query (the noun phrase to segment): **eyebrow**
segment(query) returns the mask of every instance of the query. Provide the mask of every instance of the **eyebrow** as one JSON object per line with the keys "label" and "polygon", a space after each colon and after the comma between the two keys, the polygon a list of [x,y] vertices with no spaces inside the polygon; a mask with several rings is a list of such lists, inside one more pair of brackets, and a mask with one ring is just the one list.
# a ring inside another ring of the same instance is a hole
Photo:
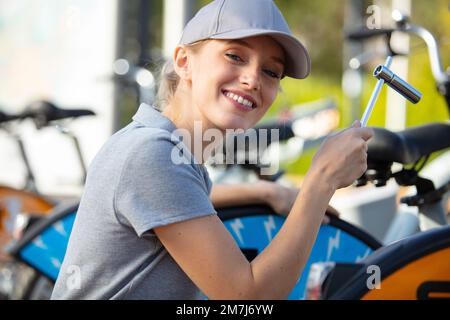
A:
{"label": "eyebrow", "polygon": [[[250,49],[254,49],[249,43],[241,39],[236,39],[227,41],[229,43],[236,43],[243,46],[248,48]],[[284,67],[285,65],[285,61],[282,59],[278,57],[274,56],[270,56],[269,58],[280,64]]]}

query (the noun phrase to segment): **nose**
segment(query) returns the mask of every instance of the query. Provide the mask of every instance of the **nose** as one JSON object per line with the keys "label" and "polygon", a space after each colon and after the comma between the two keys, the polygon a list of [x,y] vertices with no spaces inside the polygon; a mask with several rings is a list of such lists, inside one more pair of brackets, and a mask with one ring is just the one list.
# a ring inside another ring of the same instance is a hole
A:
{"label": "nose", "polygon": [[256,66],[252,66],[250,65],[245,68],[244,69],[240,77],[240,83],[244,85],[247,90],[257,91],[260,90],[261,85],[260,80],[260,75],[259,68]]}

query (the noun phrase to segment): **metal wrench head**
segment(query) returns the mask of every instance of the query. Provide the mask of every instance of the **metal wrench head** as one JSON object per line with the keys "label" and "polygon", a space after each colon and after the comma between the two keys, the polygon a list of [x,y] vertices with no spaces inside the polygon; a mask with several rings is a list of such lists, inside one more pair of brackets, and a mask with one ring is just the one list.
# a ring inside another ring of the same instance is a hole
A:
{"label": "metal wrench head", "polygon": [[378,79],[382,79],[386,84],[399,93],[405,98],[411,102],[415,104],[419,102],[422,97],[422,93],[420,92],[404,80],[399,77],[388,68],[382,65],[375,68],[373,75]]}

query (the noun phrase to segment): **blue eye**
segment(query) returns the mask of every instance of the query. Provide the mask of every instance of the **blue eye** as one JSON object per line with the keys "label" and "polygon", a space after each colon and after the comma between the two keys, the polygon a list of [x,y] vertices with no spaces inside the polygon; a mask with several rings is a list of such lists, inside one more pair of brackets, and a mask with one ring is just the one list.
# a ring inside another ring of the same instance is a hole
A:
{"label": "blue eye", "polygon": [[267,69],[265,69],[264,72],[271,77],[279,79],[281,79],[281,76],[277,74],[277,73]]}
{"label": "blue eye", "polygon": [[[232,53],[225,53],[225,56],[234,62],[239,63],[245,63],[245,62],[239,55]],[[263,69],[262,71],[270,77],[276,79],[282,79],[283,75],[278,74],[278,73],[273,71],[270,69]]]}
{"label": "blue eye", "polygon": [[235,54],[230,53],[226,53],[225,55],[232,60],[238,62],[243,62],[243,59],[239,56]]}

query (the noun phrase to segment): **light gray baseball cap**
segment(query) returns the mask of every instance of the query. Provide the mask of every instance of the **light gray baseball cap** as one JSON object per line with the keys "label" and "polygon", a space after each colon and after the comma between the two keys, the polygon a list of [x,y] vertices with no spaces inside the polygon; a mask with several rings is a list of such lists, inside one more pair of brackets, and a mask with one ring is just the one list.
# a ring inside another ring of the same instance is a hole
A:
{"label": "light gray baseball cap", "polygon": [[198,41],[208,39],[240,39],[255,36],[266,35],[271,37],[284,49],[286,62],[284,74],[289,77],[301,79],[305,78],[309,75],[311,66],[309,54],[301,42],[293,36],[282,14],[272,0],[215,0],[210,3],[199,10],[195,16],[190,20],[184,29],[181,39],[179,43],[184,45],[191,44]]}

